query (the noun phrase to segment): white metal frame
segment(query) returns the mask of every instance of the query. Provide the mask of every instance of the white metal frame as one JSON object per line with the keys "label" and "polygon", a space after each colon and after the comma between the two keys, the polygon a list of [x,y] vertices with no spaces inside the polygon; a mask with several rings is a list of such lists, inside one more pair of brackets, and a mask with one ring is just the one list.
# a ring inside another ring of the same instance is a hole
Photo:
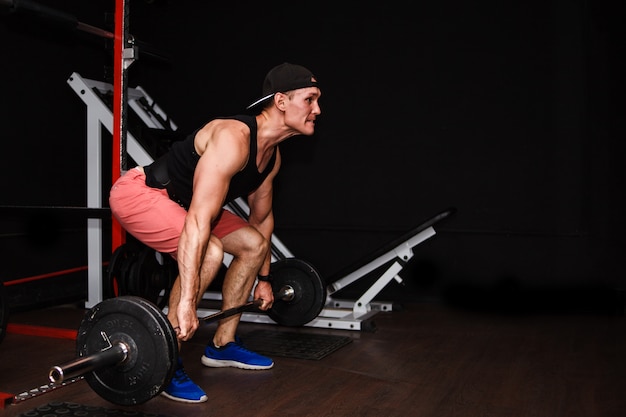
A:
{"label": "white metal frame", "polygon": [[[106,128],[109,132],[113,132],[113,114],[111,109],[99,98],[94,89],[104,93],[112,91],[113,85],[83,78],[75,71],[66,81],[87,106],[87,208],[102,208],[102,127]],[[102,219],[90,217],[87,221],[88,269],[88,290],[86,306],[90,308],[102,301],[103,296],[102,285],[103,279],[102,260]],[[128,151],[138,163],[145,163],[151,159],[130,133],[127,139]],[[129,89],[129,102],[138,98],[137,93],[134,89]]]}

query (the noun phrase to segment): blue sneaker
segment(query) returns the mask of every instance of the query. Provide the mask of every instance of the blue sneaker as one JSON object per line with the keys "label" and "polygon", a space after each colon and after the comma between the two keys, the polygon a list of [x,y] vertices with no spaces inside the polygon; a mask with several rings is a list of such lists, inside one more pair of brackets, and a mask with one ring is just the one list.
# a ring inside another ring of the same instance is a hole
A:
{"label": "blue sneaker", "polygon": [[235,342],[230,342],[221,348],[216,348],[212,342],[208,344],[201,359],[202,364],[209,367],[234,367],[243,369],[258,370],[268,369],[272,368],[274,364],[273,360],[269,358],[256,353],[249,350],[244,347],[240,339],[237,336]]}
{"label": "blue sneaker", "polygon": [[178,358],[177,368],[168,387],[161,393],[164,396],[175,401],[190,403],[199,403],[207,401],[208,397],[202,389],[191,380],[184,370],[181,358]]}

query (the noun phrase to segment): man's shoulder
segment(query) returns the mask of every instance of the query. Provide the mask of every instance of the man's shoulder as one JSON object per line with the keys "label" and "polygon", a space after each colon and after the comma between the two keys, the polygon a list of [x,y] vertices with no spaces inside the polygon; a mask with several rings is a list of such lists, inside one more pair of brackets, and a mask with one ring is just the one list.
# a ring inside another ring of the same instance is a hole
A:
{"label": "man's shoulder", "polygon": [[249,138],[251,128],[252,128],[249,124],[244,121],[237,119],[232,118],[230,119],[215,119],[207,124],[205,127],[209,131],[211,131],[213,135],[221,135],[225,134],[238,135],[242,134]]}
{"label": "man's shoulder", "polygon": [[208,147],[223,150],[231,150],[228,152],[234,152],[234,148],[239,148],[247,153],[251,136],[251,131],[250,127],[241,121],[234,119],[228,119],[222,118],[215,119],[206,124],[197,134],[195,140],[195,145],[202,155]]}

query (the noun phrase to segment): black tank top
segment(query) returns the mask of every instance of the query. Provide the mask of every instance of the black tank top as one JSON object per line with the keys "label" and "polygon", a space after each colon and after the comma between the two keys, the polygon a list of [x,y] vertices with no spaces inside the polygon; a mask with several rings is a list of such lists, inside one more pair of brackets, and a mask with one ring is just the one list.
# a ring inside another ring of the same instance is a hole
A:
{"label": "black tank top", "polygon": [[[200,129],[198,129],[182,141],[174,142],[167,155],[167,171],[171,182],[167,188],[171,197],[188,210],[191,201],[193,192],[193,180],[195,169],[200,157],[195,150],[194,143],[195,136]],[[272,156],[267,166],[263,172],[259,172],[256,165],[257,149],[257,126],[255,116],[247,115],[237,115],[230,117],[224,117],[219,119],[234,119],[244,123],[250,128],[250,146],[248,162],[245,167],[232,177],[224,205],[238,198],[246,196],[258,188],[275,166],[276,151]],[[153,181],[147,179],[148,186]]]}

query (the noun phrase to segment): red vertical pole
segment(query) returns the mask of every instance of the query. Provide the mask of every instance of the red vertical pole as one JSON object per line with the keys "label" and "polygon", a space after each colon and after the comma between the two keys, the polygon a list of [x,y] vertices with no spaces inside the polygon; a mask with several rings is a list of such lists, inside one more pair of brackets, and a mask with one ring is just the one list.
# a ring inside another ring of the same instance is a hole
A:
{"label": "red vertical pole", "polygon": [[[123,169],[126,169],[125,162],[126,125],[125,121],[126,115],[126,107],[127,103],[126,98],[126,72],[124,55],[124,51],[126,47],[128,32],[127,23],[127,0],[115,0],[114,27],[114,57],[113,61],[114,69],[113,74],[114,78],[113,103],[113,129],[112,152],[112,182],[114,183],[120,176]],[[114,218],[112,221],[112,251],[125,242],[125,234],[124,230]]]}

